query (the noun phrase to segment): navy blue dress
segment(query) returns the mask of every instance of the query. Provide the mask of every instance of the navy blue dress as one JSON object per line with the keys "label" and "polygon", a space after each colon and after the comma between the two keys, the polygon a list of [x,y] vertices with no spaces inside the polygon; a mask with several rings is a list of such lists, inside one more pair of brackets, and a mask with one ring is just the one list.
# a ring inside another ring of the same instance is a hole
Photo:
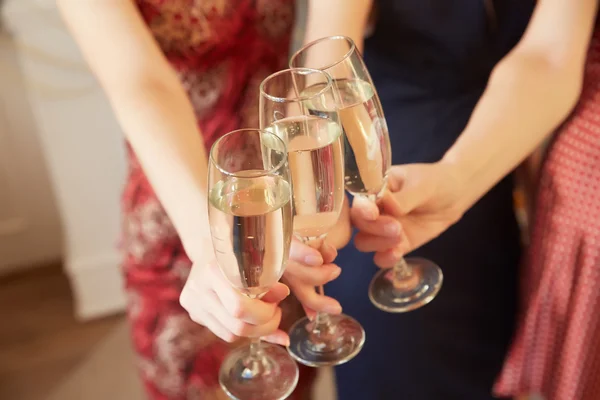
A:
{"label": "navy blue dress", "polygon": [[[339,400],[390,400],[394,399],[427,400],[467,400],[490,399],[492,385],[501,367],[514,327],[517,286],[517,273],[520,256],[519,230],[513,213],[512,178],[507,176],[469,211],[461,221],[433,241],[414,252],[439,264],[444,272],[444,284],[436,299],[424,308],[406,314],[387,314],[374,307],[367,297],[368,285],[377,269],[370,254],[360,253],[352,245],[341,251],[336,261],[344,270],[339,278],[327,286],[327,293],[340,301],[346,313],[355,317],[365,327],[367,338],[363,351],[352,361],[336,369]],[[376,31],[365,43],[365,59],[381,99],[390,131],[394,164],[438,161],[460,135],[484,89],[492,68],[519,40],[530,18],[534,5],[534,0],[504,0],[494,2],[495,9],[487,11],[483,0],[380,0]]]}

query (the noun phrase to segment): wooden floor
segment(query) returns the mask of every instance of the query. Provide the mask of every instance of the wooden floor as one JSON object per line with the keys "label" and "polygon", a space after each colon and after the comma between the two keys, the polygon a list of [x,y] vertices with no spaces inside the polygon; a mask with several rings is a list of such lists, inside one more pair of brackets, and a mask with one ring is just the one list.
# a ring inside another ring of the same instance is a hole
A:
{"label": "wooden floor", "polygon": [[16,275],[0,278],[0,400],[43,400],[50,390],[61,382],[91,351],[96,344],[103,338],[121,321],[123,317],[113,317],[83,324],[73,318],[73,305],[68,282],[59,265],[55,265]]}
{"label": "wooden floor", "polygon": [[[82,324],[73,319],[72,304],[68,282],[58,265],[15,276],[0,278],[0,400],[47,400],[48,395],[53,400],[136,400],[142,398],[141,390],[131,383],[138,376],[132,360],[122,360],[123,357],[133,359],[133,355],[128,353],[129,337],[123,317],[113,317]],[[332,400],[336,398],[332,372],[324,368],[313,395],[313,400]],[[105,396],[101,392],[108,387],[112,390],[111,395]],[[115,365],[122,369],[115,373]]]}

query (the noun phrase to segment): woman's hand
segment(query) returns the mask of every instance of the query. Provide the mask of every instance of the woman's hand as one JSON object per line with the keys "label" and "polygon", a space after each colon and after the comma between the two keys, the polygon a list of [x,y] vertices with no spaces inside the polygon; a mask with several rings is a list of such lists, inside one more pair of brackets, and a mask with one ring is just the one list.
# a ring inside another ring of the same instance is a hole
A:
{"label": "woman's hand", "polygon": [[289,262],[283,278],[302,305],[308,316],[312,318],[319,311],[335,314],[341,313],[342,309],[338,301],[330,297],[320,295],[316,292],[315,287],[323,285],[335,279],[340,275],[341,271],[340,267],[332,263],[337,255],[337,251],[334,246],[326,242],[323,243],[318,252],[294,239],[291,249]]}
{"label": "woman's hand", "polygon": [[354,240],[356,248],[364,252],[375,252],[374,262],[381,268],[391,268],[403,255],[417,248],[436,237],[461,218],[464,211],[460,204],[461,184],[451,164],[440,162],[432,164],[415,164],[391,167],[388,177],[388,191],[379,202],[379,207],[363,198],[355,198],[351,211],[351,218],[354,225],[359,231]]}
{"label": "woman's hand", "polygon": [[[290,294],[290,289],[283,283],[276,283],[266,295],[260,299],[250,299],[234,289],[221,272],[215,260],[208,262],[195,262],[180,298],[181,305],[187,310],[193,320],[211,330],[215,335],[228,342],[232,342],[241,337],[262,337],[266,341],[286,346],[290,343],[286,332],[279,329],[282,313],[278,304]],[[315,311],[341,312],[341,307],[336,300],[316,294],[314,287],[325,283],[337,277],[341,271],[339,267],[330,263],[338,253],[330,245],[324,244],[320,252],[295,240],[291,248],[289,261],[284,278],[309,314]],[[205,251],[196,253],[211,253]]]}

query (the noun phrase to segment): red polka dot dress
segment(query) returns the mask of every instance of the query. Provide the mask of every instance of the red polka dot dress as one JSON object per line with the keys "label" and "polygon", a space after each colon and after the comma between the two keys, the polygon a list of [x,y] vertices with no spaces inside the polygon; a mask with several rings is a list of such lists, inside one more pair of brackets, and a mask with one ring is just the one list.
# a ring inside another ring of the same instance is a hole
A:
{"label": "red polka dot dress", "polygon": [[496,394],[509,396],[530,393],[542,395],[546,400],[600,400],[600,30],[597,29],[591,44],[586,67],[584,89],[579,103],[570,118],[556,134],[543,167],[536,207],[531,242],[522,278],[522,309],[515,338],[508,354],[503,370],[495,388]]}

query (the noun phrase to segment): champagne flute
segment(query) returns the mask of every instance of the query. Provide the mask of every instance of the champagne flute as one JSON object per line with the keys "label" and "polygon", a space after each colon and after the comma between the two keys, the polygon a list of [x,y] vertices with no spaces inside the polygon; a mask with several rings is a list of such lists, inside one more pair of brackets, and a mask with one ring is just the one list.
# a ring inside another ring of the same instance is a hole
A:
{"label": "champagne flute", "polygon": [[[327,72],[332,78],[337,91],[338,113],[344,133],[346,153],[345,162],[345,188],[354,196],[360,196],[376,203],[386,188],[388,171],[391,166],[391,150],[387,126],[380,101],[368,71],[360,54],[354,43],[350,38],[342,36],[332,36],[313,41],[296,52],[291,58],[290,67],[294,68],[305,67],[318,69]],[[394,313],[407,312],[421,307],[429,303],[437,294],[442,286],[443,276],[441,269],[429,260],[412,257],[402,259],[390,270],[382,269],[374,277],[369,288],[369,297],[373,304],[383,311]],[[309,111],[314,115],[327,115],[330,111],[313,108]],[[318,86],[311,89],[318,90]]]}
{"label": "champagne flute", "polygon": [[[253,129],[244,129],[228,133],[215,142],[210,152],[209,171],[209,215],[213,245],[218,265],[229,282],[244,295],[254,299],[261,297],[279,280],[284,271],[288,257],[292,234],[292,217],[291,187],[286,146],[275,134]],[[278,400],[287,398],[297,385],[299,374],[298,366],[285,349],[276,345],[261,343],[260,338],[253,338],[250,344],[233,350],[222,363],[219,374],[219,382],[227,394],[233,399],[246,400],[270,399]]]}
{"label": "champagne flute", "polygon": [[[308,69],[290,69],[275,73],[264,80],[260,88],[260,127],[281,137],[287,145],[290,168],[292,177],[294,214],[293,229],[295,236],[304,243],[319,249],[327,234],[337,223],[345,200],[344,187],[344,154],[342,132],[336,109],[336,101],[331,78],[325,72]],[[364,329],[355,319],[345,315],[330,315],[318,312],[313,322],[305,317],[296,322],[290,330],[290,346],[287,350],[298,362],[315,367],[341,364],[350,360],[361,350],[365,340]],[[312,115],[309,111],[313,106],[328,112],[323,114]],[[323,295],[323,286],[316,289]]]}

